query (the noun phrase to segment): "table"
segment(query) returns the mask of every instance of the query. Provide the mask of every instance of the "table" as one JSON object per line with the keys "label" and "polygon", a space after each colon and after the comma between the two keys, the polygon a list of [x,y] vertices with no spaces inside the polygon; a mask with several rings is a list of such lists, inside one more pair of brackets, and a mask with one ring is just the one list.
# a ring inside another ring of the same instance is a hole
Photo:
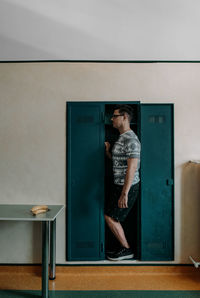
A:
{"label": "table", "polygon": [[[60,212],[64,209],[64,205],[48,205],[49,209],[48,213],[42,213],[34,216],[30,210],[35,205],[22,205],[0,204],[0,221],[34,221],[32,222],[38,221],[42,223],[42,298],[48,298],[49,294],[49,286],[48,279],[55,279],[56,275],[55,269],[56,263],[56,218]],[[49,241],[50,243],[50,276],[49,273]],[[49,234],[50,236],[50,242],[49,239]]]}

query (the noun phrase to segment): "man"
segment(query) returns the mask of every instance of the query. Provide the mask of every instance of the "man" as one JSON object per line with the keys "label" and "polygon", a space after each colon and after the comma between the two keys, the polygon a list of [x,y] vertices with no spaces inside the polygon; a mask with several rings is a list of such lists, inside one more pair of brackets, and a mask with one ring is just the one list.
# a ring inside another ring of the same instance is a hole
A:
{"label": "man", "polygon": [[130,128],[130,124],[132,117],[132,109],[127,105],[121,105],[116,107],[116,108],[111,119],[113,123],[114,128],[118,129],[120,136],[114,145],[111,154],[110,149],[110,144],[105,141],[106,155],[110,158],[112,158],[114,179],[114,190],[105,210],[105,220],[112,233],[113,233],[121,245],[121,249],[115,252],[108,254],[107,258],[111,260],[117,260],[130,259],[134,257],[133,252],[126,238],[121,222],[123,222],[132,208],[137,198],[139,190],[139,181],[140,153],[141,146],[137,136]]}

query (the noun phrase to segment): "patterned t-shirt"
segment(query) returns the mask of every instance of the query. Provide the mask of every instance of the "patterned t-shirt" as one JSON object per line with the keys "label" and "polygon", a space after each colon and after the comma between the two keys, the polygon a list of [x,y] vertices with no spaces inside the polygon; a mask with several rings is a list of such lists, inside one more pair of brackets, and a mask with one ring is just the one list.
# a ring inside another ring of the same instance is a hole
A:
{"label": "patterned t-shirt", "polygon": [[136,134],[131,130],[128,131],[120,135],[118,139],[114,145],[112,151],[113,170],[114,178],[114,184],[120,185],[124,185],[127,167],[127,159],[130,158],[137,158],[138,160],[137,167],[132,184],[134,185],[140,181],[139,175],[140,161],[140,155],[141,145],[139,140]]}

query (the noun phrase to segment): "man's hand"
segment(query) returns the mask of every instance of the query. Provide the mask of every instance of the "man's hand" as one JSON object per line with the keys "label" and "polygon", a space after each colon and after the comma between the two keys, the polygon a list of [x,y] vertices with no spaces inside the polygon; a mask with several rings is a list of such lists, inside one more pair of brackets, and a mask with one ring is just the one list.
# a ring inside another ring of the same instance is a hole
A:
{"label": "man's hand", "polygon": [[105,149],[108,153],[110,150],[110,143],[108,142],[103,143],[105,144]]}
{"label": "man's hand", "polygon": [[104,142],[105,146],[106,154],[108,158],[112,159],[112,156],[110,152],[110,146],[111,146],[109,142]]}
{"label": "man's hand", "polygon": [[122,193],[118,201],[118,207],[121,208],[128,208],[128,194],[124,193]]}

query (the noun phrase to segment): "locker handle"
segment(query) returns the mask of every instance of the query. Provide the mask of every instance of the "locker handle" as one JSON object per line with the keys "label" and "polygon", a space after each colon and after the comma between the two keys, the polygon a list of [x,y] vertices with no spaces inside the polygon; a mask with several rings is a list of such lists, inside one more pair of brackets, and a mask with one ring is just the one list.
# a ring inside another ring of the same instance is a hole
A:
{"label": "locker handle", "polygon": [[168,186],[170,186],[174,184],[174,180],[170,178],[168,180],[167,178],[167,182],[166,180]]}

